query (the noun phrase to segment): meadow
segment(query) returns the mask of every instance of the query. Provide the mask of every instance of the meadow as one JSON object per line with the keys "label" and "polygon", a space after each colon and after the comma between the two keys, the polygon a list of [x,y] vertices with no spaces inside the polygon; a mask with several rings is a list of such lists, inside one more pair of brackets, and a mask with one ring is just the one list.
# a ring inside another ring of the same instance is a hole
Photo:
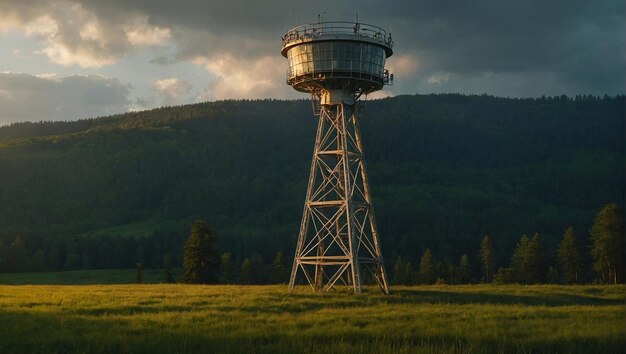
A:
{"label": "meadow", "polygon": [[221,353],[551,353],[624,353],[626,348],[626,289],[622,286],[522,286],[514,285],[500,286],[486,285],[393,287],[391,295],[386,296],[372,288],[357,297],[346,291],[317,294],[301,285],[290,295],[285,285],[259,286],[220,285],[208,286],[173,284],[118,285],[0,285],[0,353],[22,352],[151,353],[198,352]]}

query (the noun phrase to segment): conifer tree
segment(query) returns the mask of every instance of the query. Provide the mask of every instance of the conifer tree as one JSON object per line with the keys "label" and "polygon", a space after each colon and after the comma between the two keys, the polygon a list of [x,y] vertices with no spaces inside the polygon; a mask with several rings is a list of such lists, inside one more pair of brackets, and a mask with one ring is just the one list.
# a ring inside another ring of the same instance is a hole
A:
{"label": "conifer tree", "polygon": [[430,249],[426,247],[426,249],[421,257],[420,262],[420,269],[419,273],[421,282],[427,284],[433,284],[435,280],[434,263],[432,253]]}
{"label": "conifer tree", "polygon": [[1,272],[5,271],[6,263],[7,263],[6,256],[6,249],[3,241],[1,237],[0,239],[0,272]]}
{"label": "conifer tree", "polygon": [[580,256],[573,228],[572,226],[565,230],[563,237],[558,246],[557,255],[560,271],[563,281],[568,284],[578,283],[581,270]]}
{"label": "conifer tree", "polygon": [[226,284],[230,282],[233,276],[233,265],[231,253],[223,253],[220,258],[220,282]]}
{"label": "conifer tree", "polygon": [[25,260],[27,252],[23,240],[21,236],[17,236],[10,245],[8,249],[7,256],[7,267],[10,272],[19,272],[25,270]]}
{"label": "conifer tree", "polygon": [[251,284],[262,284],[266,283],[269,279],[268,275],[270,275],[271,271],[266,269],[264,261],[261,254],[256,252],[251,255],[249,260],[250,262],[250,270],[249,275]]}
{"label": "conifer tree", "polygon": [[196,221],[192,226],[190,235],[184,245],[184,256],[183,263],[184,269],[183,282],[193,284],[209,284],[217,282],[217,276],[218,258],[214,248],[215,240],[216,239],[214,231],[209,228],[203,221]]}
{"label": "conifer tree", "polygon": [[559,273],[557,269],[551,266],[548,268],[547,277],[547,283],[550,284],[557,284],[559,281],[559,277],[560,279]]}
{"label": "conifer tree", "polygon": [[143,283],[142,268],[142,264],[138,262],[136,264],[136,270],[135,283],[137,284],[141,284]]}
{"label": "conifer tree", "polygon": [[468,282],[469,280],[469,259],[467,255],[468,254],[465,254],[461,256],[459,263],[459,267],[457,272],[458,276],[458,279],[459,283],[464,284]]}
{"label": "conifer tree", "polygon": [[543,242],[539,234],[535,233],[529,243],[529,257],[530,265],[529,265],[531,280],[530,278],[530,283],[545,283],[547,273]]}
{"label": "conifer tree", "polygon": [[272,272],[271,283],[282,283],[286,281],[287,275],[287,271],[286,266],[284,260],[283,254],[280,250],[276,255],[272,263]]}
{"label": "conifer tree", "polygon": [[543,262],[543,246],[539,234],[535,233],[532,239],[529,240],[528,236],[524,234],[520,239],[515,249],[511,259],[511,269],[513,280],[518,283],[526,284],[539,283],[544,281],[546,272]]}
{"label": "conifer tree", "polygon": [[402,284],[408,285],[412,285],[414,284],[415,274],[413,267],[411,263],[412,262],[407,262],[405,266],[404,274],[404,278],[402,282]]}
{"label": "conifer tree", "polygon": [[172,271],[171,253],[166,253],[163,257],[163,267],[164,277],[163,279],[165,283],[174,283],[175,281]]}
{"label": "conifer tree", "polygon": [[524,234],[520,239],[515,249],[511,258],[511,264],[512,280],[519,283],[530,283],[531,276],[530,273],[529,242],[528,236]]}
{"label": "conifer tree", "polygon": [[404,285],[405,283],[405,279],[406,265],[403,260],[401,256],[398,256],[396,261],[394,265],[394,272],[392,280],[392,283],[396,285]]}
{"label": "conifer tree", "polygon": [[590,253],[594,259],[593,269],[599,273],[605,282],[616,284],[624,281],[625,251],[626,244],[625,239],[624,221],[623,212],[616,204],[608,204],[599,211],[594,221],[594,223],[590,231],[592,246]]}
{"label": "conifer tree", "polygon": [[245,258],[241,265],[240,272],[241,270],[241,282],[244,284],[249,284],[251,279],[251,265],[250,260],[249,258]]}
{"label": "conifer tree", "polygon": [[488,235],[485,235],[481,243],[480,251],[479,251],[481,263],[481,268],[483,271],[484,282],[491,282],[494,274],[495,265],[494,261],[493,248],[490,240]]}

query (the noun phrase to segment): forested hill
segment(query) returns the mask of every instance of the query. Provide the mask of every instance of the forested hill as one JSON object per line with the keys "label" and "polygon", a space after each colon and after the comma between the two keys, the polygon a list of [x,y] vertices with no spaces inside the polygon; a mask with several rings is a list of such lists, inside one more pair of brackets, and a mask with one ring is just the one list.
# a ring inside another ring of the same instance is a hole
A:
{"label": "forested hill", "polygon": [[[239,259],[253,255],[267,263],[280,250],[292,256],[301,214],[316,125],[309,101],[225,101],[173,107],[74,122],[17,123],[0,129],[0,252],[20,237],[22,253],[8,256],[4,270],[130,267],[138,260],[157,267],[164,252],[172,252],[176,262],[180,261],[180,248],[191,221],[201,218],[217,230],[220,252],[230,252]],[[511,251],[522,234],[540,233],[550,258],[565,229],[571,225],[583,244],[596,212],[607,203],[624,204],[624,146],[625,96],[524,99],[453,95],[402,96],[366,102],[361,121],[368,170],[385,258],[391,263],[399,254],[415,262],[427,246],[438,259],[453,261],[466,252],[474,263],[482,236],[489,233],[497,251],[497,265],[507,266]],[[17,256],[29,261],[18,262]]]}

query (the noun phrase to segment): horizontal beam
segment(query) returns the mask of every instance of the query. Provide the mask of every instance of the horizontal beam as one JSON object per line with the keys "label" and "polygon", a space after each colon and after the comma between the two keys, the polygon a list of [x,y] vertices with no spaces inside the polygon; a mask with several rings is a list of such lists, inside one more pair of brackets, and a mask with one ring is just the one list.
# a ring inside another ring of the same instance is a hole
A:
{"label": "horizontal beam", "polygon": [[[341,155],[343,154],[343,150],[321,150],[316,152],[318,156],[319,155]],[[361,155],[351,151],[346,151],[346,154],[349,156],[359,156]]]}
{"label": "horizontal beam", "polygon": [[305,256],[299,257],[299,261],[303,261],[304,260],[309,261],[313,260],[322,261],[328,260],[332,261],[341,260],[350,260],[350,257],[347,255],[339,255],[337,256]]}
{"label": "horizontal beam", "polygon": [[321,207],[340,206],[346,204],[346,201],[338,200],[333,200],[329,201],[314,201],[308,202],[308,205],[312,207]]}

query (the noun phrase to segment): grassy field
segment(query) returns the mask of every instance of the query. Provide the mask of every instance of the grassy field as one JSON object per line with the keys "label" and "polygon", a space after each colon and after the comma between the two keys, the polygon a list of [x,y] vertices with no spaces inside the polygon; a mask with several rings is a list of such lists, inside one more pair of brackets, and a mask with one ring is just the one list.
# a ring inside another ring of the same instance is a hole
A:
{"label": "grassy field", "polygon": [[0,352],[81,352],[98,353],[139,352],[162,353],[187,352],[232,353],[506,353],[624,353],[626,348],[626,331],[625,288],[621,286],[495,286],[487,285],[394,287],[392,295],[386,296],[372,289],[359,296],[340,291],[329,294],[315,294],[300,286],[294,294],[288,294],[285,286],[196,286],[173,284],[167,285],[0,286]]}

